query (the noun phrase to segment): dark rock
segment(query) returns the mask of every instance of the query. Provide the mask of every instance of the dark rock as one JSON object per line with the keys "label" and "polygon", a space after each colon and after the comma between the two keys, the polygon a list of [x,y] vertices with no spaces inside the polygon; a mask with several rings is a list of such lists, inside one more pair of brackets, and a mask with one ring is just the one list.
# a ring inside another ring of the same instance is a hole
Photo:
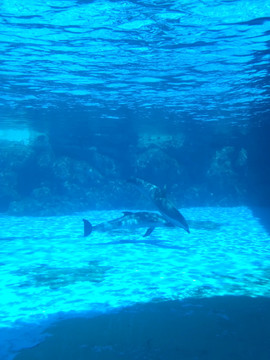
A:
{"label": "dark rock", "polygon": [[151,148],[137,156],[135,165],[134,174],[137,177],[142,178],[159,186],[164,187],[165,184],[169,187],[178,182],[182,183],[184,175],[183,174],[183,170],[177,161],[169,156],[162,150],[155,148]]}
{"label": "dark rock", "polygon": [[239,170],[239,166],[244,166],[246,154],[243,149],[238,155],[234,147],[229,146],[217,151],[212,159],[210,166],[207,172],[207,184],[210,194],[215,197],[219,201],[219,205],[225,206],[226,205],[235,205],[242,202],[245,195],[245,189],[242,188],[242,182],[240,181]]}

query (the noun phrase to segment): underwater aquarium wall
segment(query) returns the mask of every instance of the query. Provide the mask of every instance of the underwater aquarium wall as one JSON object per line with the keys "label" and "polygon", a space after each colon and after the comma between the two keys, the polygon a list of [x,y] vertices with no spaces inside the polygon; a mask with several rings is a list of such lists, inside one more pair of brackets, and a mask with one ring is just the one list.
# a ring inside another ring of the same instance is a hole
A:
{"label": "underwater aquarium wall", "polygon": [[[151,205],[127,184],[127,179],[132,176],[140,177],[166,189],[179,207],[206,206],[269,205],[269,124],[265,119],[258,121],[250,119],[244,124],[221,124],[214,121],[204,124],[194,123],[165,109],[133,111],[122,107],[114,111],[114,120],[105,112],[87,112],[82,110],[42,111],[28,111],[27,120],[28,126],[26,134],[19,128],[9,133],[8,128],[2,129],[1,148],[1,183],[0,208],[2,212],[14,215],[54,215],[87,210],[125,208],[147,208]],[[7,134],[13,134],[10,139],[6,139]],[[153,123],[148,125],[148,119]]]}

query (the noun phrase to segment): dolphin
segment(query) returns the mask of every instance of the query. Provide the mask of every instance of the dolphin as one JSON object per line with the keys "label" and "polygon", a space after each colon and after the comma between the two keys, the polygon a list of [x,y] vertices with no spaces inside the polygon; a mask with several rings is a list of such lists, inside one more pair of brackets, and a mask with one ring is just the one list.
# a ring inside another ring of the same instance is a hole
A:
{"label": "dolphin", "polygon": [[147,212],[134,212],[124,211],[122,216],[118,218],[92,226],[92,224],[87,220],[83,218],[84,226],[84,236],[86,237],[90,235],[93,230],[102,232],[106,231],[110,231],[118,229],[128,229],[147,228],[147,230],[143,236],[145,237],[150,235],[156,227],[174,227],[174,225],[169,222],[163,217],[157,213]]}
{"label": "dolphin", "polygon": [[136,185],[138,189],[147,195],[151,200],[166,220],[174,226],[182,228],[190,234],[189,226],[187,222],[183,216],[170,200],[166,198],[165,190],[163,190],[157,186],[153,184],[147,182],[139,178],[129,178],[128,182]]}

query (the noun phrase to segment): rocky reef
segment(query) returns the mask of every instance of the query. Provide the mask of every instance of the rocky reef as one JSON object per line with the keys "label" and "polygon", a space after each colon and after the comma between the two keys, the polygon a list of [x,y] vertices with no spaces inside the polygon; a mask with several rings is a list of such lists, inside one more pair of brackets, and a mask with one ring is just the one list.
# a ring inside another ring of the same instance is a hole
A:
{"label": "rocky reef", "polygon": [[218,138],[215,144],[211,143],[213,132],[199,139],[200,135],[186,132],[161,132],[153,133],[142,130],[127,134],[128,138],[124,141],[120,137],[111,139],[109,134],[89,136],[90,141],[82,141],[78,136],[66,143],[61,142],[49,132],[37,135],[27,144],[20,142],[2,141],[0,145],[1,151],[0,166],[0,211],[15,215],[54,215],[92,209],[137,208],[151,209],[151,204],[126,181],[131,176],[137,176],[162,187],[166,186],[167,193],[179,207],[198,206],[231,206],[243,204],[247,201],[248,148],[234,141],[223,141],[228,137]]}

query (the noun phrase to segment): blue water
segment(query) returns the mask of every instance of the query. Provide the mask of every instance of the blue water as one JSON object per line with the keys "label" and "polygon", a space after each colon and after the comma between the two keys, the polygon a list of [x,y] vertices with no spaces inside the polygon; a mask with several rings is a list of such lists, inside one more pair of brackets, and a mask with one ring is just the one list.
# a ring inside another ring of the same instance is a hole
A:
{"label": "blue water", "polygon": [[[255,360],[269,360],[270,230],[269,220],[270,194],[269,138],[270,134],[270,2],[266,0],[132,0],[128,1],[102,0],[2,0],[0,4],[0,342],[0,360],[86,360]],[[143,237],[147,229],[118,230],[100,233],[94,231],[88,238],[83,237],[83,218],[89,219],[93,225],[119,217],[123,209],[157,211],[148,199],[126,182],[133,175],[163,188],[187,220],[191,234],[180,228],[156,228],[149,237]]]}
{"label": "blue water", "polygon": [[[0,6],[1,12],[0,24],[1,64],[0,75],[1,79],[0,104],[8,124],[14,110],[17,114],[12,119],[13,124],[27,122],[27,115],[31,109],[39,109],[39,113],[49,109],[83,109],[89,111],[102,111],[101,117],[114,121],[121,116],[118,112],[119,107],[129,108],[136,112],[138,118],[143,109],[167,109],[184,120],[187,116],[194,121],[217,121],[233,123],[242,123],[244,119],[262,116],[267,110],[269,98],[269,21],[270,5],[266,0],[212,1],[91,1],[28,1],[24,4],[15,0],[3,0]],[[47,126],[36,122],[36,112],[31,118],[37,127]]]}

